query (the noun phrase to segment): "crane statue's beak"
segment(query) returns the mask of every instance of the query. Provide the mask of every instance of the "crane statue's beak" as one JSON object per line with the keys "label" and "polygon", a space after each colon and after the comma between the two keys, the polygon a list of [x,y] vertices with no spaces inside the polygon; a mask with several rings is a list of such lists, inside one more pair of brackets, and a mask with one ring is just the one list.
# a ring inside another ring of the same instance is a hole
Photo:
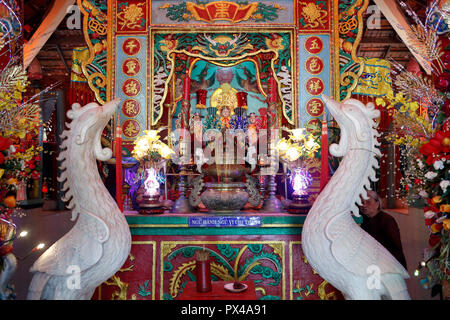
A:
{"label": "crane statue's beak", "polygon": [[110,101],[106,103],[102,106],[102,109],[103,115],[109,118],[109,117],[113,116],[117,108],[121,101],[121,98],[117,98],[115,99]]}
{"label": "crane statue's beak", "polygon": [[343,117],[344,117],[343,112],[341,109],[341,104],[333,99],[323,94],[321,96],[330,112],[333,117],[339,123],[337,124],[342,123]]}

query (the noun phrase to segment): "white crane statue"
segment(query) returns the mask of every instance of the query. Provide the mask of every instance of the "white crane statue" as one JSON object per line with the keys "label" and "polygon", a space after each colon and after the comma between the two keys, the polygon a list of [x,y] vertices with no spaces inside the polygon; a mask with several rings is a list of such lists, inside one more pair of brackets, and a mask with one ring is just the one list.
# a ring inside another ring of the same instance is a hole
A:
{"label": "white crane statue", "polygon": [[101,106],[96,103],[90,103],[83,107],[78,104],[73,104],[67,115],[72,121],[61,135],[64,140],[62,144],[62,151],[57,159],[61,162],[62,172],[58,180],[64,183],[65,196],[63,200],[68,202],[68,208],[72,209],[72,220],[78,219],[73,228],[41,255],[30,269],[34,274],[29,288],[28,299],[63,300],[86,300],[91,298],[96,288],[116,273],[122,266],[128,257],[131,247],[131,237],[129,227],[123,214],[101,180],[97,167],[96,160],[106,161],[113,155],[110,148],[102,148],[100,141],[103,129],[114,114],[120,100],[116,99]]}
{"label": "white crane statue", "polygon": [[376,174],[374,169],[379,167],[377,157],[380,156],[378,136],[375,119],[379,117],[380,113],[371,102],[366,106],[358,100],[350,99],[340,103],[326,96],[322,96],[327,106],[340,128],[340,143],[330,145],[330,153],[335,157],[344,157],[337,170],[316,200],[306,218],[302,232],[302,245],[303,251],[311,266],[320,276],[342,292],[346,299],[365,300],[388,299],[410,299],[404,279],[410,277],[405,269],[383,246],[356,224],[351,214],[359,216],[357,204],[361,206],[361,197],[367,200],[367,192],[370,188],[370,181],[376,181]]}

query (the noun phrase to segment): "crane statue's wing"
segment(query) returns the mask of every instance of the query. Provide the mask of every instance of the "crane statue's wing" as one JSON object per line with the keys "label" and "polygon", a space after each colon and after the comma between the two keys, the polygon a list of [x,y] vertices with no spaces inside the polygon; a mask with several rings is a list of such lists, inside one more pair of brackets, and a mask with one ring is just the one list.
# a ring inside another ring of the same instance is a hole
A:
{"label": "crane statue's wing", "polygon": [[326,235],[331,241],[331,251],[335,259],[344,267],[349,271],[360,276],[367,276],[371,274],[369,266],[378,266],[381,274],[393,273],[402,275],[405,279],[410,277],[404,267],[377,241],[355,223],[351,215],[347,214],[339,214],[329,222],[326,229]]}
{"label": "crane statue's wing", "polygon": [[103,244],[109,237],[109,229],[105,222],[91,213],[82,210],[74,227],[69,232],[56,242],[40,256],[33,265],[29,272],[40,272],[60,276],[70,275],[74,270],[70,268],[79,268],[80,272],[89,268],[98,262],[103,254]]}

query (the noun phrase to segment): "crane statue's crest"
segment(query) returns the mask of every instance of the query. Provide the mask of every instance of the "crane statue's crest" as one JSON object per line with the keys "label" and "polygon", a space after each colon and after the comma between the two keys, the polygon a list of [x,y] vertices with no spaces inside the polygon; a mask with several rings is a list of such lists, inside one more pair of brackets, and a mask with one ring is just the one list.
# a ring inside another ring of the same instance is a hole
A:
{"label": "crane statue's crest", "polygon": [[[410,277],[404,268],[383,246],[356,224],[351,214],[359,216],[357,205],[361,205],[361,198],[368,199],[367,192],[370,188],[370,181],[376,181],[376,174],[375,169],[379,167],[377,157],[380,156],[376,118],[381,114],[375,109],[373,104],[364,105],[359,100],[351,99],[339,103],[323,95],[322,97],[341,130],[340,143],[330,145],[330,153],[334,156],[343,158],[337,170],[317,198],[309,212],[305,221],[302,232],[302,247],[305,255],[313,269],[323,278],[341,291],[346,299],[379,299],[383,297],[393,299],[410,299],[404,279]],[[379,277],[377,286],[371,287],[369,277],[374,274],[372,270],[378,270]]]}
{"label": "crane statue's crest", "polygon": [[[61,174],[57,181],[63,183],[64,200],[72,211],[72,220],[77,220],[73,228],[41,255],[29,271],[35,273],[31,282],[28,294],[28,299],[90,299],[98,286],[116,273],[126,260],[131,248],[131,237],[127,221],[103,183],[98,172],[96,160],[106,161],[113,155],[110,148],[101,148],[101,133],[115,112],[121,100],[117,99],[100,106],[96,103],[90,103],[83,107],[78,104],[73,104],[67,115],[72,121],[66,125],[68,129],[61,134],[62,141],[61,152],[57,159],[60,163]],[[74,285],[67,285],[75,270],[79,274],[79,278]]]}

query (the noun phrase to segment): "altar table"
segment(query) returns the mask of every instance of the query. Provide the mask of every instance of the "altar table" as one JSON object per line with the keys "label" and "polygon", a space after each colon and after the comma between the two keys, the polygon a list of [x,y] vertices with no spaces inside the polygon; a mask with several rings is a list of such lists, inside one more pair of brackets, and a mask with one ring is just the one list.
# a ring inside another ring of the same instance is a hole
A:
{"label": "altar table", "polygon": [[238,216],[245,221],[239,221],[231,216],[217,216],[207,213],[140,215],[135,212],[125,212],[126,218],[129,224],[132,237],[132,246],[130,255],[122,268],[116,274],[97,289],[92,299],[135,299],[139,300],[160,299],[174,300],[179,299],[188,284],[196,281],[195,262],[195,251],[200,250],[207,250],[210,254],[212,281],[225,281],[232,282],[236,274],[240,281],[252,281],[257,299],[309,300],[324,299],[342,299],[342,294],[313,271],[302,251],[301,244],[301,232],[306,215],[252,212],[243,213]]}

